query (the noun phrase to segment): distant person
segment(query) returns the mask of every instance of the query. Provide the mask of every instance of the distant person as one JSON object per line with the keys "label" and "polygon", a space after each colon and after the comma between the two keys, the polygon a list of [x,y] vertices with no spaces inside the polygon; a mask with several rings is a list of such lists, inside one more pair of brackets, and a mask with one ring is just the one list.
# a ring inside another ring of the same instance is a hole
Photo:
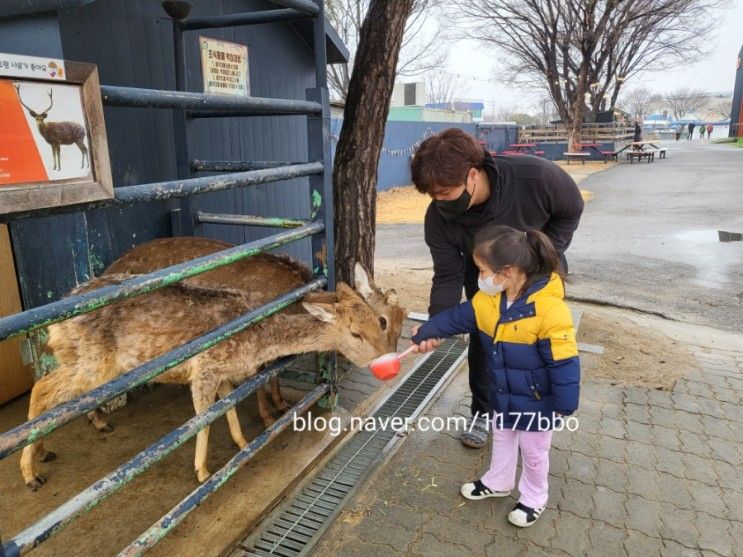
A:
{"label": "distant person", "polygon": [[708,124],[706,128],[707,130],[707,136],[708,140],[711,139],[711,135],[713,130],[713,126],[712,124]]}
{"label": "distant person", "polygon": [[688,126],[688,139],[691,140],[693,139],[693,135],[695,127],[695,123],[689,123]]}
{"label": "distant person", "polygon": [[703,141],[704,139],[705,130],[706,130],[705,126],[702,124],[700,127],[700,141]]}
{"label": "distant person", "polygon": [[634,142],[638,142],[642,140],[642,130],[640,124],[638,120],[636,120],[634,124],[634,131],[633,140]]}

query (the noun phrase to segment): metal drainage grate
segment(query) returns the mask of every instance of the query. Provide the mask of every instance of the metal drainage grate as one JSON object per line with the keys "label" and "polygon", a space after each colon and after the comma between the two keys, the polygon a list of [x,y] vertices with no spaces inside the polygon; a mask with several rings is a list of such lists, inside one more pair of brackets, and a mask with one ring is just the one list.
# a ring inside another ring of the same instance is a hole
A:
{"label": "metal drainage grate", "polygon": [[[229,557],[262,556],[296,557],[307,554],[343,507],[345,502],[379,462],[382,456],[395,442],[396,432],[390,428],[357,432],[301,491],[275,514],[279,517],[239,544]],[[460,339],[447,339],[436,351],[417,363],[403,383],[382,402],[372,416],[376,418],[414,418],[423,410],[430,399],[464,358],[466,353],[466,344]]]}

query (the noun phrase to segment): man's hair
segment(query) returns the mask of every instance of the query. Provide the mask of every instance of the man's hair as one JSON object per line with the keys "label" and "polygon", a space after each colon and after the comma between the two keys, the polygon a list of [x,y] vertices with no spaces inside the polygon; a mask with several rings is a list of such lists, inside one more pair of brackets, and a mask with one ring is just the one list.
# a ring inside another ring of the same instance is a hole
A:
{"label": "man's hair", "polygon": [[471,168],[482,169],[484,158],[483,150],[474,137],[457,128],[448,128],[424,140],[417,149],[411,164],[412,179],[417,190],[423,193],[434,195],[436,188],[446,189],[464,184],[468,173]]}

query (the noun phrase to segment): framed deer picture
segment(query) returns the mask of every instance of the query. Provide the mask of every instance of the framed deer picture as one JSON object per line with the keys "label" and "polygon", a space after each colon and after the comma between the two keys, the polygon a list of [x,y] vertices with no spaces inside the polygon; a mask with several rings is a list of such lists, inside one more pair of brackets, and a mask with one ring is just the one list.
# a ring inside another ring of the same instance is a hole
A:
{"label": "framed deer picture", "polygon": [[90,64],[0,53],[0,215],[62,205],[77,204],[114,197],[97,67]]}

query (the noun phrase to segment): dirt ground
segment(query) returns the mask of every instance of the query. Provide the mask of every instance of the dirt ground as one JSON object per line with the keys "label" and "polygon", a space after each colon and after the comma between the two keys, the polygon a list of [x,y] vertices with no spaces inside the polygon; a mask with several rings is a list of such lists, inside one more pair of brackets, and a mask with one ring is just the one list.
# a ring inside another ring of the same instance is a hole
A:
{"label": "dirt ground", "polygon": [[[377,201],[377,224],[418,223],[422,223],[430,199],[427,195],[419,193],[412,185],[392,189],[378,194]],[[574,179],[578,185],[592,174],[606,170],[616,165],[616,163],[590,162],[584,164],[575,164],[568,165],[561,160],[555,163],[564,168]],[[589,201],[593,194],[586,190],[580,190],[585,201]]]}
{"label": "dirt ground", "polygon": [[[115,430],[109,433],[99,433],[83,418],[77,419],[45,439],[45,447],[57,453],[56,461],[39,464],[47,483],[34,493],[23,484],[18,467],[20,452],[0,461],[0,512],[3,542],[7,540],[136,454],[194,415],[189,388],[169,385],[157,385],[130,394],[129,404],[106,417]],[[219,556],[227,543],[236,539],[269,508],[284,491],[306,472],[307,462],[312,462],[329,447],[329,433],[293,432],[290,426],[229,480],[228,484],[209,498],[148,555]],[[198,486],[193,471],[194,443],[193,438],[32,552],[36,556],[74,555],[91,556],[116,554]],[[214,473],[238,451],[231,441],[224,418],[218,418],[210,428],[208,469]],[[258,415],[255,394],[236,406],[244,434],[249,441],[264,430]],[[5,431],[24,421],[28,406],[28,394],[3,406],[0,412],[0,431]],[[284,396],[290,404],[303,397],[301,391],[284,388]]]}
{"label": "dirt ground", "polygon": [[[601,346],[605,349],[602,355],[581,353],[584,376],[607,381],[611,383],[639,386],[655,389],[671,390],[677,379],[692,370],[694,359],[688,350],[680,343],[650,327],[638,325],[625,316],[622,310],[598,308],[585,304],[570,303],[571,307],[578,307],[584,311],[578,330],[578,342]],[[394,288],[404,306],[410,311],[427,313],[432,268],[420,269],[395,269],[377,265],[375,272],[375,281],[383,288]]]}

